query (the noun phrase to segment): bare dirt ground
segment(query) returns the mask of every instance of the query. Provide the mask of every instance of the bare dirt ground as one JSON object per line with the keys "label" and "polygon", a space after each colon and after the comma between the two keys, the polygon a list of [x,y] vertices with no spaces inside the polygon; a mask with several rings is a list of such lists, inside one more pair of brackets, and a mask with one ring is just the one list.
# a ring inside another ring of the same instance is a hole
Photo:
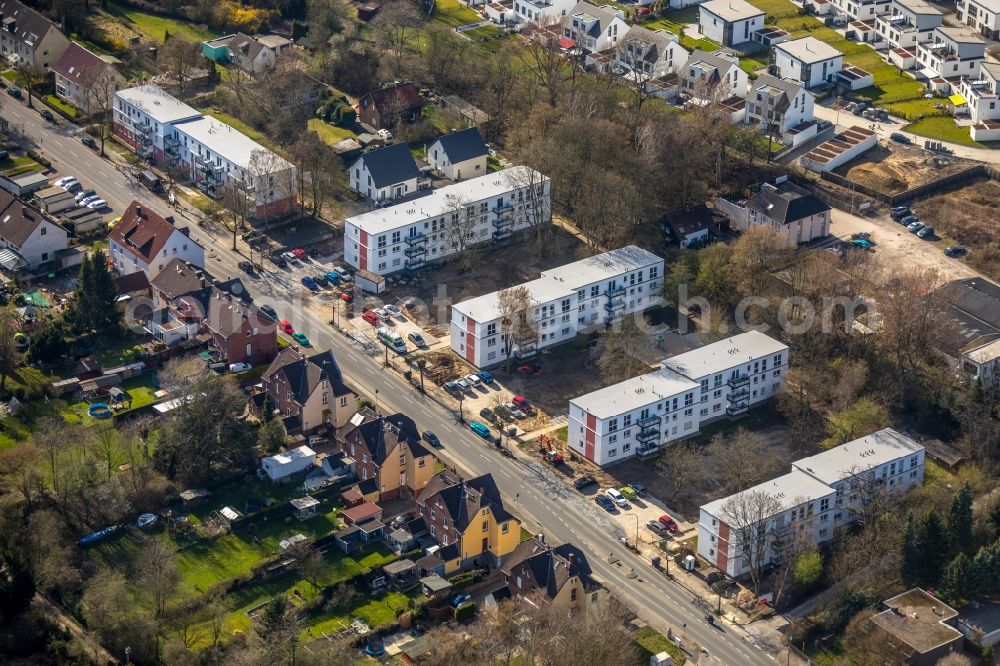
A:
{"label": "bare dirt ground", "polygon": [[969,248],[969,254],[966,259],[967,264],[994,279],[1000,278],[1000,184],[992,180],[983,180],[958,189],[934,196],[911,206],[920,218],[935,226],[936,233],[946,239],[951,239]]}
{"label": "bare dirt ground", "polygon": [[951,156],[935,156],[922,149],[894,144],[891,148],[882,145],[878,145],[860,157],[837,169],[836,173],[858,183],[875,189],[885,194],[895,194],[958,172],[975,165],[975,162]]}

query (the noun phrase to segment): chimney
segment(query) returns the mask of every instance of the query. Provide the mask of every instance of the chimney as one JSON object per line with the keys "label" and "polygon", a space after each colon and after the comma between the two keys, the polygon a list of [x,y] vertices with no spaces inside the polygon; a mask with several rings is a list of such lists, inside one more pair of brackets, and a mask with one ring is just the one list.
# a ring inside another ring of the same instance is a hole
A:
{"label": "chimney", "polygon": [[173,226],[175,224],[175,220],[173,216],[167,216],[164,220]]}
{"label": "chimney", "polygon": [[544,544],[545,542],[544,534],[542,533],[537,533],[535,536],[538,541]]}
{"label": "chimney", "polygon": [[143,218],[143,210],[142,206],[137,206],[136,209],[136,216],[141,219]]}

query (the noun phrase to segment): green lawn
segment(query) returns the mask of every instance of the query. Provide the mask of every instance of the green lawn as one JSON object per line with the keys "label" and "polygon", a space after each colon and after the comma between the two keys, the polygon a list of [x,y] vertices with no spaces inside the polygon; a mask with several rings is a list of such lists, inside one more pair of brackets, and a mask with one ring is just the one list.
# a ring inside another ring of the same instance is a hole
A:
{"label": "green lawn", "polygon": [[671,32],[676,35],[679,35],[681,29],[685,29],[689,24],[697,24],[699,20],[699,10],[698,5],[681,9],[669,11],[649,21],[642,22],[641,25],[651,30],[663,29]]}
{"label": "green lawn", "polygon": [[450,121],[444,115],[437,106],[427,105],[422,108],[422,116],[428,120],[441,134],[446,134],[452,131]]}
{"label": "green lawn", "polygon": [[[147,406],[155,402],[154,392],[158,389],[152,386],[152,376],[150,372],[127,380],[121,386],[132,399],[131,408],[132,410]],[[85,400],[76,402],[65,405],[59,412],[65,421],[72,423],[80,423],[87,426],[95,424],[99,421],[89,416],[87,410],[91,403]]]}
{"label": "green lawn", "polygon": [[356,135],[351,131],[325,122],[320,118],[311,118],[308,122],[308,129],[318,135],[323,142],[331,146],[341,141],[348,139],[355,139]]}
{"label": "green lawn", "polygon": [[420,595],[416,592],[412,592],[408,595],[398,592],[390,592],[380,599],[376,600],[369,600],[365,597],[360,597],[357,601],[347,608],[338,608],[331,611],[321,613],[315,617],[315,622],[301,634],[304,641],[327,634],[335,633],[345,625],[349,625],[355,617],[363,621],[370,627],[374,628],[387,624],[395,620],[397,612],[409,608],[410,599]]}
{"label": "green lawn", "polygon": [[768,66],[767,54],[759,54],[755,56],[742,58],[740,60],[740,66],[746,73],[752,77],[756,76],[758,71],[765,70]]}
{"label": "green lawn", "polygon": [[639,645],[641,652],[640,658],[637,664],[648,664],[651,656],[666,651],[672,657],[672,664],[678,665],[686,663],[686,654],[666,637],[651,627],[646,626],[632,634],[632,639]]}
{"label": "green lawn", "polygon": [[490,24],[491,25],[480,26],[461,33],[473,41],[481,41],[494,38],[500,35],[500,29],[494,25]]}
{"label": "green lawn", "polygon": [[75,119],[78,114],[77,110],[73,107],[54,95],[46,95],[44,98],[45,103],[52,107],[63,115],[71,119]]}
{"label": "green lawn", "polygon": [[898,116],[905,119],[916,120],[918,116],[938,116],[942,115],[942,110],[936,108],[935,104],[942,102],[938,98],[926,99],[919,97],[918,98],[889,104],[885,106],[889,111]]}
{"label": "green lawn", "polygon": [[460,3],[456,0],[437,0],[432,18],[445,24],[454,27],[476,23],[484,20],[478,13],[467,6]]}
{"label": "green lawn", "polygon": [[105,369],[109,369],[130,364],[138,360],[139,355],[142,350],[142,346],[129,340],[123,341],[120,339],[115,339],[107,342],[99,341],[101,347],[95,356],[96,360],[101,367]]}
{"label": "green lawn", "polygon": [[25,156],[15,156],[4,160],[0,161],[0,173],[6,176],[11,177],[23,174],[29,171],[40,171],[44,168],[29,157]]}
{"label": "green lawn", "polygon": [[148,13],[129,7],[108,3],[106,7],[108,13],[123,21],[131,27],[145,34],[150,38],[161,43],[165,42],[165,34],[178,35],[187,40],[197,43],[216,36],[207,30],[186,22]]}
{"label": "green lawn", "polygon": [[932,117],[923,119],[905,126],[904,130],[918,135],[937,140],[945,141],[973,147],[985,148],[986,146],[971,139],[968,127],[959,127],[955,125],[954,120],[950,117]]}

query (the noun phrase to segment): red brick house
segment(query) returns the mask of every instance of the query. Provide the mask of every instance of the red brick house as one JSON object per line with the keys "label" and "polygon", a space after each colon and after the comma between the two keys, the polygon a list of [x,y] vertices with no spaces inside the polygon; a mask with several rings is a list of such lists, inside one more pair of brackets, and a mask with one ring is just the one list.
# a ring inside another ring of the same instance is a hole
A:
{"label": "red brick house", "polygon": [[408,123],[414,122],[421,114],[423,101],[413,83],[400,83],[377,90],[369,92],[359,99],[358,106],[358,115],[361,122],[377,129],[391,129],[400,121]]}
{"label": "red brick house", "polygon": [[199,330],[211,336],[210,344],[219,350],[228,363],[246,363],[258,365],[272,361],[277,355],[277,340],[276,325],[273,320],[259,312],[240,281],[236,279],[179,296],[174,302],[173,309],[181,321],[200,321],[201,325]]}
{"label": "red brick house", "polygon": [[[297,349],[290,347],[280,352],[262,376],[261,380],[266,392],[270,396],[276,411],[285,418],[286,427],[290,433],[312,431],[325,426],[339,428],[344,426],[357,409],[357,395],[344,384],[342,373],[331,351],[321,352],[307,357]],[[265,392],[254,396],[251,402],[251,412],[259,416],[263,406]]]}

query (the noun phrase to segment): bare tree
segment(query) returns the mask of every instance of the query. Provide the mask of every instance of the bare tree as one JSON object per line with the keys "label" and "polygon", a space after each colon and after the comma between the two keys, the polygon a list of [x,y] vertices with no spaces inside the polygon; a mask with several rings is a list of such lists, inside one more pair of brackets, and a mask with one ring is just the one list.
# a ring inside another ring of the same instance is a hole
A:
{"label": "bare tree", "polygon": [[736,492],[772,476],[778,466],[778,461],[768,452],[768,441],[762,434],[741,427],[726,433],[721,432],[712,437],[705,454],[712,460],[712,467],[717,471],[716,478],[720,479],[724,490],[728,492]]}
{"label": "bare tree", "polygon": [[597,355],[597,364],[603,380],[607,383],[617,383],[639,375],[650,370],[650,364],[642,359],[642,355],[649,345],[648,335],[639,325],[642,314],[627,315],[614,323],[601,337],[594,350]]}
{"label": "bare tree", "polygon": [[481,239],[476,237],[476,230],[480,223],[480,218],[488,213],[477,210],[463,198],[457,195],[449,194],[446,198],[443,214],[445,238],[465,271],[474,264],[473,249]]}
{"label": "bare tree", "polygon": [[135,578],[141,589],[149,597],[155,619],[163,619],[167,601],[173,594],[180,579],[176,564],[176,558],[174,550],[164,542],[158,539],[151,539],[140,552],[135,563]]}
{"label": "bare tree", "polygon": [[629,92],[627,107],[628,113],[626,126],[633,132],[640,124],[644,105],[651,96],[652,89],[648,84],[654,77],[654,70],[655,60],[660,51],[656,48],[650,46],[638,39],[630,39],[626,36],[624,40],[620,41],[615,51],[615,64],[622,69],[622,77]]}
{"label": "bare tree", "polygon": [[100,143],[100,155],[105,156],[105,140],[110,136],[112,129],[114,94],[119,88],[118,79],[105,71],[92,86],[86,97],[88,108],[84,110],[95,119],[95,126],[98,130],[98,139]]}
{"label": "bare tree", "polygon": [[503,354],[506,358],[508,372],[513,361],[512,356],[516,346],[519,350],[537,342],[537,334],[531,316],[532,301],[531,294],[527,287],[520,285],[498,291],[498,311],[500,322],[500,336]]}
{"label": "bare tree", "polygon": [[244,228],[255,210],[256,191],[249,178],[236,178],[231,175],[226,181],[222,194],[222,204],[223,210],[221,218],[223,225],[232,235],[232,249],[237,250],[237,238],[240,231]]}
{"label": "bare tree", "polygon": [[508,222],[502,216],[510,216],[509,223],[512,227],[517,216],[521,214],[529,229],[534,229],[537,251],[541,257],[544,249],[545,232],[549,227],[552,215],[551,206],[551,198],[549,190],[550,182],[548,178],[534,169],[524,168],[522,169],[506,169],[500,173],[510,186],[519,190],[517,201],[510,201],[510,209],[495,212],[502,222]]}
{"label": "bare tree", "polygon": [[177,82],[180,95],[185,94],[185,86],[192,76],[193,72],[202,62],[202,56],[198,45],[179,36],[173,35],[166,42],[162,48],[158,59],[164,66],[169,75]]}
{"label": "bare tree", "polygon": [[517,51],[518,62],[524,72],[534,84],[544,90],[547,102],[552,109],[558,106],[561,94],[567,80],[571,79],[575,67],[564,58],[558,48],[555,30],[543,25],[536,29],[530,41]]}
{"label": "bare tree", "polygon": [[414,4],[408,0],[398,0],[382,7],[374,21],[372,22],[376,44],[392,56],[392,72],[397,75],[402,71],[402,59],[411,47],[420,25],[421,18]]}
{"label": "bare tree", "polygon": [[9,486],[13,487],[21,496],[29,509],[37,495],[44,489],[44,480],[39,470],[39,466],[43,458],[41,450],[32,442],[23,442],[0,452],[0,478]]}
{"label": "bare tree", "polygon": [[33,96],[37,86],[41,84],[43,80],[39,75],[34,66],[26,59],[20,58],[13,67],[21,83],[28,92],[28,107],[33,109]]}
{"label": "bare tree", "polygon": [[720,512],[720,519],[730,527],[730,541],[735,545],[736,556],[740,558],[750,577],[755,594],[759,592],[766,567],[770,564],[769,551],[776,546],[775,542],[779,529],[786,526],[777,524],[777,518],[784,508],[783,502],[777,497],[763,490],[750,490],[738,494],[728,499],[723,505]]}
{"label": "bare tree", "polygon": [[664,448],[663,452],[657,460],[657,468],[663,472],[669,479],[671,484],[671,493],[667,499],[670,504],[690,485],[696,485],[705,479],[708,473],[705,458],[695,446],[688,442],[681,441]]}

